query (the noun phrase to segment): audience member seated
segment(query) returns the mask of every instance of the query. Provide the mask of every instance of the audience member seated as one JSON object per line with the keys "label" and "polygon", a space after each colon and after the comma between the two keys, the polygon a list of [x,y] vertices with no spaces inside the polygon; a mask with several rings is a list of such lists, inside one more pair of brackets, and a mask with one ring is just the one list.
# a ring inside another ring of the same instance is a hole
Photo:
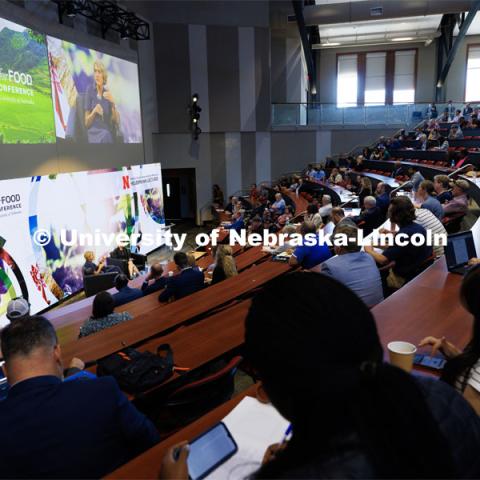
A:
{"label": "audience member seated", "polygon": [[453,198],[449,202],[444,203],[443,208],[445,215],[449,215],[459,213],[467,214],[468,208],[468,200],[467,193],[469,189],[469,185],[467,181],[460,179],[453,182],[452,194]]}
{"label": "audience member seated", "polygon": [[378,147],[376,147],[371,154],[369,159],[372,160],[381,160],[382,158],[381,152],[380,151]]}
{"label": "audience member seated", "polygon": [[449,147],[449,143],[447,139],[445,137],[441,136],[439,139],[439,145],[438,147],[434,147],[434,150],[448,152]]}
{"label": "audience member seated", "polygon": [[[431,211],[424,208],[416,208],[415,211],[416,218],[415,222],[423,226],[426,231],[431,231],[433,236],[436,235],[443,235],[447,236],[448,234],[443,224]],[[436,257],[444,256],[444,247],[441,245],[433,245],[433,252]]]}
{"label": "audience member seated", "polygon": [[234,196],[230,196],[229,198],[229,202],[226,206],[224,210],[226,213],[233,214],[235,207],[236,203],[238,202],[238,198]]}
{"label": "audience member seated", "polygon": [[[335,234],[333,237],[335,256],[322,263],[317,269],[322,273],[331,276],[345,285],[362,299],[368,307],[372,307],[383,300],[383,288],[380,273],[374,260],[369,254],[361,251],[361,244],[357,241],[358,237],[358,228],[347,225],[338,225],[335,230]],[[343,237],[338,243],[346,246],[335,246],[335,242]],[[316,271],[317,266],[312,270]]]}
{"label": "audience member seated", "polygon": [[34,316],[21,319],[5,327],[1,333],[1,349],[10,390],[0,409],[0,424],[3,437],[0,459],[0,477],[5,478],[101,478],[150,447],[159,441],[159,435],[152,423],[132,405],[120,390],[115,380],[109,377],[63,382],[63,369],[60,346],[53,326],[43,317]]}
{"label": "audience member seated", "polygon": [[449,201],[453,198],[453,194],[450,190],[450,178],[446,175],[436,175],[434,178],[434,187],[436,194],[436,198],[442,205]]}
{"label": "audience member seated", "polygon": [[341,174],[338,169],[339,168],[333,168],[331,172],[331,174],[328,180],[329,180],[329,182],[336,185],[342,183],[343,179],[342,175]]}
{"label": "audience member seated", "polygon": [[318,206],[314,204],[308,204],[306,213],[304,216],[304,222],[310,223],[314,224],[317,230],[323,225],[322,221],[322,217],[319,212]]}
{"label": "audience member seated", "polygon": [[132,258],[131,253],[126,247],[122,245],[118,245],[110,254],[110,258],[111,257],[115,259],[123,260],[127,263],[128,271],[128,275],[131,280],[140,274],[138,268],[134,263]]}
{"label": "audience member seated", "polygon": [[287,205],[283,214],[278,216],[277,219],[277,227],[280,229],[284,227],[293,217],[293,208],[294,207]]}
{"label": "audience member seated", "polygon": [[324,180],[326,176],[325,172],[323,169],[316,167],[315,166],[312,176],[313,179],[320,182]]}
{"label": "audience member seated", "polygon": [[449,122],[450,120],[449,113],[448,109],[445,109],[442,114],[440,118],[439,117],[439,122],[444,123]]}
{"label": "audience member seated", "polygon": [[434,102],[432,102],[427,109],[427,117],[430,119],[434,119],[438,117],[438,113],[436,105]]}
{"label": "audience member seated", "polygon": [[460,121],[461,117],[461,110],[457,109],[455,112],[454,116],[451,118],[450,122],[456,124]]}
{"label": "audience member seated", "polygon": [[224,228],[230,230],[230,229],[234,230],[238,232],[245,227],[244,219],[244,215],[245,211],[242,209],[232,214],[232,221],[233,222],[228,225],[224,226]]}
{"label": "audience member seated", "polygon": [[472,329],[473,335],[466,347],[463,351],[449,341],[445,337],[439,338],[431,336],[425,338],[420,342],[419,347],[432,345],[432,356],[440,353],[446,357],[447,362],[442,372],[441,379],[458,390],[471,405],[479,416],[480,414],[480,298],[480,265],[476,265],[467,272],[463,279],[460,291],[460,300],[465,309],[473,316],[474,325]]}
{"label": "audience member seated", "polygon": [[334,207],[331,212],[331,218],[332,222],[335,226],[332,234],[335,235],[337,226],[351,226],[357,229],[357,226],[352,216],[345,216],[345,211],[340,207]]}
{"label": "audience member seated", "polygon": [[331,197],[330,195],[324,194],[322,197],[322,205],[319,209],[319,213],[323,220],[325,220],[330,214],[333,207]]}
{"label": "audience member seated", "polygon": [[[326,244],[321,243],[316,233],[317,229],[313,223],[303,222],[300,228],[300,233],[303,238],[303,244],[296,247],[289,261],[290,265],[295,266],[299,265],[305,269],[310,269],[321,263],[331,257],[331,253],[330,250]],[[311,242],[304,238],[308,234],[311,240]]]}
{"label": "audience member seated", "polygon": [[102,291],[96,295],[92,304],[92,316],[80,327],[79,338],[81,338],[96,333],[105,329],[132,319],[132,316],[127,312],[114,312],[115,303],[112,295],[106,291]]}
{"label": "audience member seated", "polygon": [[289,250],[293,251],[295,248],[290,239],[293,234],[296,234],[297,228],[293,225],[289,224],[284,227],[281,234],[285,235],[283,245],[279,245],[274,248],[272,252],[273,255],[277,255],[281,253],[285,252]]}
{"label": "audience member seated", "polygon": [[263,226],[262,219],[260,216],[256,215],[250,221],[250,223],[248,227],[248,233],[250,234],[254,233],[263,234]]}
{"label": "audience member seated", "polygon": [[412,185],[412,189],[415,193],[417,191],[420,185],[425,179],[417,166],[409,166],[408,171],[408,175],[411,179],[407,182],[407,186]]}
{"label": "audience member seated", "polygon": [[215,257],[216,259],[216,264],[212,276],[212,284],[218,283],[226,279],[234,276],[238,274],[234,258],[233,257],[232,248],[228,245],[219,244],[217,248]]}
{"label": "audience member seated", "polygon": [[355,160],[353,164],[352,163],[352,168],[356,171],[363,171],[365,167],[364,164],[365,155],[358,155]]}
{"label": "audience member seated", "polygon": [[120,274],[115,277],[115,286],[117,290],[117,293],[113,294],[114,302],[116,308],[124,304],[142,297],[143,295],[141,290],[137,288],[132,288],[128,286],[129,278],[124,274]]}
{"label": "audience member seated", "polygon": [[464,107],[462,111],[462,115],[464,116],[468,116],[472,114],[473,112],[473,108],[472,108],[470,103],[467,103]]}
{"label": "audience member seated", "polygon": [[463,133],[460,127],[456,124],[455,124],[451,126],[448,136],[448,140],[452,140],[463,139],[464,137]]}
{"label": "audience member seated", "polygon": [[434,184],[429,180],[425,180],[420,184],[416,194],[415,200],[420,206],[421,208],[426,209],[430,211],[440,220],[443,218],[444,214],[442,206],[438,200],[431,195],[434,193]]}
{"label": "audience member seated", "polygon": [[107,266],[105,263],[105,259],[103,256],[100,260],[98,266],[94,263],[95,255],[93,251],[86,251],[84,254],[85,262],[82,270],[84,276],[91,275],[97,275],[101,273],[109,273],[114,272],[121,273],[120,267],[115,266]]}
{"label": "audience member seated", "polygon": [[386,215],[390,201],[390,197],[386,190],[386,186],[384,182],[379,182],[376,187],[375,193],[376,203],[379,208],[384,216]]}
{"label": "audience member seated", "polygon": [[276,193],[275,196],[275,201],[272,205],[271,208],[272,212],[278,215],[283,215],[285,211],[286,205],[285,201],[281,193]]}
{"label": "audience member seated", "polygon": [[204,287],[204,276],[202,272],[197,269],[193,269],[189,264],[187,255],[183,252],[177,252],[174,256],[174,261],[179,271],[179,274],[168,278],[167,281],[165,290],[159,295],[159,301],[164,302],[174,299],[177,300],[200,290]]}
{"label": "audience member seated", "polygon": [[396,235],[403,234],[404,240],[404,246],[396,245],[389,246],[384,249],[382,253],[378,253],[373,246],[365,246],[365,251],[373,256],[376,262],[381,265],[386,265],[390,262],[395,261],[395,266],[390,271],[387,278],[387,284],[390,288],[397,289],[402,287],[412,274],[414,274],[421,266],[432,254],[432,247],[425,244],[420,246],[415,246],[409,239],[415,234],[426,236],[426,231],[424,227],[416,223],[415,208],[409,198],[404,196],[392,198],[388,213],[389,218],[392,224],[400,226]]}
{"label": "audience member seated", "polygon": [[[248,478],[472,478],[480,476],[480,434],[479,419],[461,396],[446,384],[424,376],[413,376],[383,361],[384,355],[373,316],[363,302],[344,285],[324,275],[300,272],[281,277],[254,297],[246,322],[246,355],[262,382],[262,387],[275,408],[291,423],[293,435],[290,441],[270,446],[265,454],[263,464],[257,472],[245,473]],[[188,476],[187,458],[188,450],[185,442],[168,449],[159,478],[187,480]],[[278,302],[278,292],[288,292],[291,301]],[[285,355],[285,345],[290,345],[294,352]]]}
{"label": "audience member seated", "polygon": [[399,160],[395,161],[394,168],[392,175],[393,178],[404,176],[406,172],[405,171],[404,167],[402,165],[401,161],[397,161]]}
{"label": "audience member seated", "polygon": [[373,189],[372,184],[369,178],[367,177],[361,177],[360,182],[360,188],[358,192],[358,201],[360,208],[364,208],[364,199],[368,196],[372,196],[373,194]]}
{"label": "audience member seated", "polygon": [[163,274],[163,268],[161,264],[157,262],[150,267],[150,270],[141,286],[141,291],[144,296],[149,294],[154,293],[165,288],[166,284],[166,278]]}
{"label": "audience member seated", "polygon": [[385,216],[380,209],[376,204],[376,199],[372,196],[367,196],[364,201],[364,208],[360,215],[354,218],[354,220],[358,227],[362,229],[365,235],[369,235],[375,228],[377,228],[384,223]]}
{"label": "audience member seated", "polygon": [[22,318],[28,317],[30,314],[30,305],[28,301],[21,297],[10,300],[7,306],[6,315],[7,319],[11,322],[15,321]]}

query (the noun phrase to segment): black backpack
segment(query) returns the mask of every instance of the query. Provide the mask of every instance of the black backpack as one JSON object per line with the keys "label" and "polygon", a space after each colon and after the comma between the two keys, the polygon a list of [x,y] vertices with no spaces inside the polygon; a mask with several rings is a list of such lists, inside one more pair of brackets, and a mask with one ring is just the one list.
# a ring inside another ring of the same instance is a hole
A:
{"label": "black backpack", "polygon": [[169,344],[162,344],[157,349],[156,354],[148,351],[140,352],[132,348],[127,348],[106,357],[98,361],[97,368],[97,376],[113,376],[117,381],[121,389],[129,393],[141,393],[160,384],[172,376],[174,364],[173,361],[173,353]]}

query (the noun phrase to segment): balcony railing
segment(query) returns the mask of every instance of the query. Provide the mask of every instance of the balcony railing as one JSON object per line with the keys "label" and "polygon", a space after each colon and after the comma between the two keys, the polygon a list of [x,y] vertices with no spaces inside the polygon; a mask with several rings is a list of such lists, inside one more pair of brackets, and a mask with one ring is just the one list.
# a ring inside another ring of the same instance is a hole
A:
{"label": "balcony railing", "polygon": [[[272,123],[274,127],[305,127],[348,128],[353,126],[358,127],[372,128],[380,126],[402,127],[407,128],[418,124],[421,120],[430,118],[428,111],[429,103],[382,105],[348,106],[338,106],[334,104],[308,103],[274,103],[272,107]],[[447,104],[437,104],[438,117],[440,117]],[[465,104],[459,103],[453,106],[462,110]]]}

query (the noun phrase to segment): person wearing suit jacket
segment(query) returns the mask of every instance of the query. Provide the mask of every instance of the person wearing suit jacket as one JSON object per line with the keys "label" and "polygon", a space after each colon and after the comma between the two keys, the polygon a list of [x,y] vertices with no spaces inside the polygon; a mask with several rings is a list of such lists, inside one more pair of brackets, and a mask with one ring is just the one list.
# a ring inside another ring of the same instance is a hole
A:
{"label": "person wearing suit jacket", "polygon": [[151,266],[149,274],[146,277],[141,287],[141,289],[143,296],[156,292],[165,288],[167,279],[163,275],[163,269],[160,263],[156,263]]}
{"label": "person wearing suit jacket", "polygon": [[371,196],[367,196],[364,200],[364,209],[359,216],[354,218],[354,219],[357,224],[363,231],[365,236],[370,234],[374,229],[379,227],[384,221],[384,216],[380,209],[377,205],[375,197]]}
{"label": "person wearing suit jacket", "polygon": [[1,333],[1,348],[10,389],[0,408],[0,434],[2,447],[0,451],[0,478],[100,478],[159,442],[159,435],[152,423],[129,402],[112,377],[63,381],[62,355],[55,330],[48,320],[38,315],[21,319],[6,326]]}
{"label": "person wearing suit jacket", "polygon": [[141,290],[137,288],[132,288],[128,286],[129,278],[124,274],[120,274],[115,277],[115,286],[118,292],[112,295],[115,303],[115,307],[117,307],[142,297],[143,295]]}
{"label": "person wearing suit jacket", "polygon": [[174,261],[180,273],[168,279],[167,281],[165,290],[159,295],[159,302],[165,302],[173,298],[176,300],[196,292],[204,288],[204,275],[200,270],[192,268],[189,264],[187,255],[182,252],[177,252],[174,256]]}

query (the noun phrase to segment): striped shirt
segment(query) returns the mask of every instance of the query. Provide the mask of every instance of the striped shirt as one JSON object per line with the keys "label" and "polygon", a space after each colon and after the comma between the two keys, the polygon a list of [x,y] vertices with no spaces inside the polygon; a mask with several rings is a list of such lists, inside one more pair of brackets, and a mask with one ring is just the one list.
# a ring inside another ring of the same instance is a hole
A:
{"label": "striped shirt", "polygon": [[[445,228],[439,219],[430,211],[421,207],[420,209],[416,209],[416,218],[415,223],[422,225],[428,232],[428,230],[432,231],[433,238],[435,241],[435,234],[444,234],[446,239],[447,233]],[[433,245],[433,252],[436,256],[440,256],[444,255],[444,247],[439,245],[440,246]]]}
{"label": "striped shirt", "polygon": [[[471,369],[465,386],[470,386],[476,391],[480,393],[480,359]],[[455,387],[459,392],[463,393],[464,389],[463,384],[465,380],[464,374],[462,375],[455,381]]]}

